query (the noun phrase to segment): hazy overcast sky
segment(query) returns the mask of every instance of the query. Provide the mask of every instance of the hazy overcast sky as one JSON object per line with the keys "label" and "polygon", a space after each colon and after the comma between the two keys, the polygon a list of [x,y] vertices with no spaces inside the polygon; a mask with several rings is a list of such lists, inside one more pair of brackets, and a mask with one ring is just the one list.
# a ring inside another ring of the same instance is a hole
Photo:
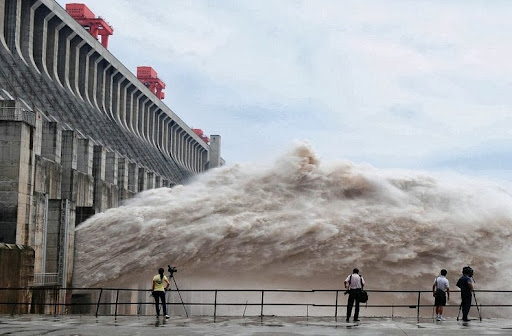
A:
{"label": "hazy overcast sky", "polygon": [[116,30],[109,41],[109,51],[135,73],[139,65],[153,66],[167,86],[165,103],[191,127],[201,128],[208,134],[220,134],[222,138],[222,156],[228,163],[265,160],[280,154],[297,141],[307,141],[324,161],[343,159],[368,163],[380,168],[399,168],[429,170],[454,170],[471,174],[512,178],[512,1],[433,0],[427,1],[397,0],[364,1],[292,0],[215,1],[139,0],[84,0],[85,4],[97,15],[107,20]]}

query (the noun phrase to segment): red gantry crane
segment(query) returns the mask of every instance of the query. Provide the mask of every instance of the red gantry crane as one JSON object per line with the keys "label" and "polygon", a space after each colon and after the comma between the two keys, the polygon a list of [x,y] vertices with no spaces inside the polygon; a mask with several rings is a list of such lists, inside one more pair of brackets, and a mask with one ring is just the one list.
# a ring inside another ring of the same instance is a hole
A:
{"label": "red gantry crane", "polygon": [[161,91],[165,88],[165,83],[157,77],[157,73],[152,67],[146,66],[138,66],[137,69],[137,78],[154,94],[160,99],[165,99],[165,93]]}
{"label": "red gantry crane", "polygon": [[101,37],[101,44],[106,48],[108,48],[108,37],[113,34],[113,28],[105,21],[100,17],[96,17],[94,13],[84,4],[78,3],[70,3],[66,5],[66,11],[94,37],[97,39],[99,34]]}
{"label": "red gantry crane", "polygon": [[193,132],[197,134],[207,145],[209,142],[209,138],[205,135],[204,134],[203,130],[201,129],[192,128]]}

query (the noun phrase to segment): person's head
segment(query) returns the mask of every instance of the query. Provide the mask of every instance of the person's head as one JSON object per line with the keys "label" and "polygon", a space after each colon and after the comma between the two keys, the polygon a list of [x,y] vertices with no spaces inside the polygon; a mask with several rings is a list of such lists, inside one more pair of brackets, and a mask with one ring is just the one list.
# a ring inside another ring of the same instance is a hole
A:
{"label": "person's head", "polygon": [[353,273],[358,274],[359,274],[359,269],[358,268],[354,268],[353,271]]}
{"label": "person's head", "polygon": [[164,273],[164,269],[163,268],[159,268],[158,271],[159,275],[160,273],[160,277],[162,280]]}
{"label": "person's head", "polygon": [[446,276],[447,274],[447,270],[446,269],[442,269],[440,272],[440,273],[442,276]]}
{"label": "person's head", "polygon": [[462,269],[462,274],[464,275],[468,275],[470,277],[474,276],[473,275],[473,269],[469,266],[467,266]]}

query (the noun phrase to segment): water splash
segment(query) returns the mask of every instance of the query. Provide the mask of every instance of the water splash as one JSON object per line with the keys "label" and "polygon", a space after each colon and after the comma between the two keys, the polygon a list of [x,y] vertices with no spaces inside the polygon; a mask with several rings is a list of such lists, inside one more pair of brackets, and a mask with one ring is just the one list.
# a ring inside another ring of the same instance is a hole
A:
{"label": "water splash", "polygon": [[180,282],[212,288],[232,287],[281,288],[337,288],[354,267],[359,267],[367,280],[368,288],[387,289],[428,289],[434,277],[442,267],[447,269],[453,285],[463,266],[470,265],[475,269],[475,277],[494,290],[496,283],[504,283],[493,275],[500,272],[500,280],[511,275],[511,250],[509,242],[512,232],[512,197],[508,191],[493,183],[459,176],[437,177],[411,172],[385,171],[348,162],[322,163],[307,145],[302,144],[270,166],[235,165],[210,171],[185,186],[155,189],[142,192],[122,206],[94,216],[77,228],[74,284],[80,286],[108,285],[121,287],[133,282],[151,279],[157,268],[170,264],[178,267]]}

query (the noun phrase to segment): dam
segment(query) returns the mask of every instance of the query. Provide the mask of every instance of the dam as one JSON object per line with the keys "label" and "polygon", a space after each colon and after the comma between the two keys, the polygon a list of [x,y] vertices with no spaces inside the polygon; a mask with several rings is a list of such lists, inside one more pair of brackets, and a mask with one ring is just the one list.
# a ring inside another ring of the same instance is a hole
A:
{"label": "dam", "polygon": [[[102,34],[100,42],[89,27],[79,23],[63,8],[53,0],[0,0],[0,239],[3,262],[8,266],[19,265],[12,272],[1,277],[0,283],[15,287],[32,286],[71,286],[74,260],[74,228],[93,215],[118,206],[139,192],[149,189],[179,185],[188,179],[209,169],[224,165],[220,153],[220,135],[212,135],[208,138],[190,127],[161,100],[163,94],[142,81],[106,49],[107,43]],[[19,251],[20,261],[14,264],[9,260],[12,251]]]}

